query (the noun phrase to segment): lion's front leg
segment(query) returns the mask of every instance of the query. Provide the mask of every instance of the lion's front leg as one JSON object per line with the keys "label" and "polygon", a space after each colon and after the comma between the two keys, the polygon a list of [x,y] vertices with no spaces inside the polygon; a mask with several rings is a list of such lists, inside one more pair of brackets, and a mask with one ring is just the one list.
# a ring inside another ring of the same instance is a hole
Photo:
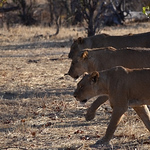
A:
{"label": "lion's front leg", "polygon": [[115,106],[117,107],[114,107],[111,119],[107,129],[106,132],[105,136],[100,140],[99,140],[93,145],[90,146],[92,147],[96,147],[94,146],[99,145],[108,144],[112,137],[121,119],[123,115],[127,109],[127,107]]}
{"label": "lion's front leg", "polygon": [[100,105],[107,101],[108,100],[108,96],[99,96],[91,105],[88,109],[86,115],[85,114],[86,121],[90,121],[90,120],[94,119],[96,112],[96,111]]}
{"label": "lion's front leg", "polygon": [[113,135],[122,117],[125,112],[126,112],[127,108],[128,107],[125,107],[117,106],[113,108],[113,111],[112,116],[110,122],[106,131],[106,133],[103,139],[103,142],[109,142]]}

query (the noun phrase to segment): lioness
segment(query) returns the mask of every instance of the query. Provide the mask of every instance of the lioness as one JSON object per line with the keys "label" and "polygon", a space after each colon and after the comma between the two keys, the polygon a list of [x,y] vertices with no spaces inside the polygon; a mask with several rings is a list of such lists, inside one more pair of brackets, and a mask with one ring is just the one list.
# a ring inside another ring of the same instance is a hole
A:
{"label": "lioness", "polygon": [[[142,120],[145,125],[150,132],[150,113],[148,107],[147,109],[147,105],[150,105],[150,91],[149,93],[150,86],[150,69],[129,69],[119,66],[107,70],[99,72],[96,71],[90,74],[84,76],[82,80],[77,84],[77,88],[74,93],[74,97],[78,100],[76,101],[84,102],[97,95],[106,94],[109,98],[110,104],[113,109],[113,111],[112,116],[104,137],[100,140],[95,143],[97,144],[103,144],[109,142],[113,135],[123,115],[127,110],[128,106],[134,107],[133,108]],[[96,111],[94,110],[98,107],[93,103],[93,105],[88,109],[88,113],[86,116],[86,120],[89,120],[91,112],[92,111]],[[102,100],[103,101],[98,101],[99,106],[100,105],[105,102]]]}
{"label": "lioness", "polygon": [[106,47],[111,46],[117,48],[134,47],[145,47],[150,48],[150,41],[149,43],[150,36],[150,32],[146,32],[148,33],[135,34],[131,35],[132,34],[121,36],[111,36],[107,34],[102,34],[89,37],[85,38],[81,38],[80,36],[77,40],[75,40],[71,46],[71,48],[68,57],[72,59],[76,57],[79,51],[80,51],[86,48],[95,48]]}
{"label": "lioness", "polygon": [[75,59],[73,59],[68,73],[71,77],[76,78],[77,78],[85,72],[90,72],[98,70],[98,71],[105,70],[111,68],[115,66],[123,66],[129,68],[141,68],[146,67],[144,68],[150,67],[150,49],[146,50],[142,50],[142,48],[138,50],[135,50],[135,48],[127,48],[119,50],[114,49],[116,48],[109,47],[107,48],[96,48],[92,50],[87,50],[81,51]]}

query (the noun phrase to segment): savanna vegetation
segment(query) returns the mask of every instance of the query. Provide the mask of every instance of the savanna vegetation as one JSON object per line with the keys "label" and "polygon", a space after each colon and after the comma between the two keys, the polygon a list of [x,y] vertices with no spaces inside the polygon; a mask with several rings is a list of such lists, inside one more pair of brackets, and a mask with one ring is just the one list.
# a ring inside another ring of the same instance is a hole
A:
{"label": "savanna vegetation", "polygon": [[[91,99],[85,106],[80,106],[73,96],[73,93],[77,83],[80,79],[76,81],[69,76],[63,76],[67,72],[70,66],[71,61],[68,56],[72,40],[80,36],[84,37],[88,36],[86,28],[87,24],[85,20],[72,24],[75,17],[70,16],[67,12],[64,6],[66,3],[70,11],[71,6],[69,5],[71,1],[64,1],[60,0],[58,4],[61,4],[59,8],[63,8],[60,12],[57,19],[57,13],[51,14],[49,10],[52,5],[54,10],[54,3],[59,1],[47,0],[34,0],[26,1],[26,9],[24,9],[20,6],[23,0],[13,1],[9,0],[0,7],[1,18],[0,39],[0,125],[0,149],[5,150],[28,150],[32,149],[39,150],[57,149],[61,150],[90,149],[89,145],[94,143],[103,136],[111,116],[112,110],[107,102],[98,109],[95,119],[86,123],[84,116],[87,108],[96,98]],[[117,129],[109,147],[105,146],[101,149],[121,149],[125,150],[130,149],[138,149],[146,150],[150,149],[150,134],[132,108],[129,108],[125,115],[125,116]],[[120,25],[110,26],[103,26],[95,33],[104,33],[112,35],[122,35],[132,33],[140,33],[150,31],[150,22],[139,21],[133,22],[124,22]],[[136,7],[132,0],[132,3],[128,7],[132,7],[132,9],[137,9],[142,12],[142,7],[147,5],[144,0],[140,7]],[[31,14],[25,19],[23,19],[24,14]]]}

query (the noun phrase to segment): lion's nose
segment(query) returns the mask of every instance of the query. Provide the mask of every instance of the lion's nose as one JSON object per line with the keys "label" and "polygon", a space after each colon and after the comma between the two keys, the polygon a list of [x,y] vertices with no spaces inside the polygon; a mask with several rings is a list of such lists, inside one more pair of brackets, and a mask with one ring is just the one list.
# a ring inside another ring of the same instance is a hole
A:
{"label": "lion's nose", "polygon": [[64,76],[70,75],[69,74],[69,73],[65,73]]}
{"label": "lion's nose", "polygon": [[73,96],[76,98],[77,97],[75,93],[73,93]]}

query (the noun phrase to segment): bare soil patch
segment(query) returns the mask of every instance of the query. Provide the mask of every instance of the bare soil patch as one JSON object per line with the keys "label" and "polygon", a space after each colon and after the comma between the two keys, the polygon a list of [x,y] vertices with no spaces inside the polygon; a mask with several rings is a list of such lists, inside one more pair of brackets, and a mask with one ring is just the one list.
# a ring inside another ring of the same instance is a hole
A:
{"label": "bare soil patch", "polygon": [[[40,150],[47,149],[71,150],[76,149],[90,149],[89,145],[94,143],[103,136],[110,119],[112,111],[108,103],[106,103],[98,109],[95,119],[89,122],[86,122],[84,116],[87,108],[95,98],[91,99],[85,106],[80,106],[76,101],[72,95],[78,81],[73,80],[70,76],[63,76],[68,70],[71,62],[67,56],[70,50],[71,40],[80,36],[85,36],[85,31],[81,28],[62,28],[58,36],[50,38],[48,36],[50,31],[52,33],[56,29],[34,27],[28,28],[19,26],[16,28],[11,28],[9,32],[4,29],[0,31],[0,39],[1,43],[0,50],[0,149],[14,150],[16,149],[21,150],[36,149]],[[146,150],[150,149],[150,135],[139,118],[133,110],[130,107],[129,109],[116,131],[114,137],[111,141],[111,147],[104,146],[102,149],[139,149]],[[150,31],[150,22],[146,23],[140,23],[130,24],[126,26],[110,27],[105,28],[100,32],[114,35],[120,35],[132,33],[141,33]]]}

